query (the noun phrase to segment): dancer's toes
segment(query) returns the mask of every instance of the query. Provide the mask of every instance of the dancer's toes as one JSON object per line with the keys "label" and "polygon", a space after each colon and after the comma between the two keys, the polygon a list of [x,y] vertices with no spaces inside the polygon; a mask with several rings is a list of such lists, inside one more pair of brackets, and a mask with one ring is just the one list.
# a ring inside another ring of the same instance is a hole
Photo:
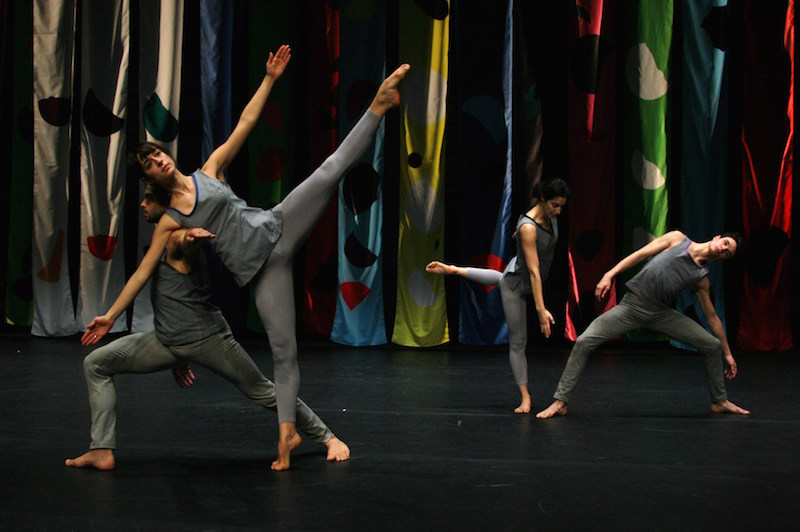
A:
{"label": "dancer's toes", "polygon": [[562,401],[556,400],[546,409],[539,412],[536,416],[537,418],[544,419],[550,418],[556,416],[560,416],[567,415],[567,405]]}
{"label": "dancer's toes", "polygon": [[750,412],[727,400],[717,403],[712,403],[711,408],[712,413],[727,413],[741,415],[749,415]]}
{"label": "dancer's toes", "polygon": [[334,436],[325,444],[328,450],[327,457],[327,461],[346,461],[350,459],[350,449],[346,444],[335,436]]}
{"label": "dancer's toes", "polygon": [[523,398],[519,406],[514,409],[514,412],[520,414],[526,414],[530,413],[531,409],[531,401],[529,395],[527,398]]}
{"label": "dancer's toes", "polygon": [[278,451],[278,457],[271,465],[272,470],[277,471],[288,470],[290,467],[290,456],[292,451],[299,447],[302,442],[300,435],[294,432],[285,440],[280,440],[277,447]]}
{"label": "dancer's toes", "polygon": [[115,460],[112,449],[93,449],[75,459],[65,459],[65,465],[69,467],[83,468],[88,467],[94,468],[100,470],[113,470],[115,467]]}

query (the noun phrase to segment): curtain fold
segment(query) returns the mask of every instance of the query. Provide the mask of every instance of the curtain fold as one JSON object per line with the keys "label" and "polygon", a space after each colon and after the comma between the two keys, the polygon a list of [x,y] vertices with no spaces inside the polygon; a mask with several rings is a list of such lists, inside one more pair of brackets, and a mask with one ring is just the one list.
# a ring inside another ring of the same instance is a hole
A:
{"label": "curtain fold", "polygon": [[443,277],[426,273],[425,266],[431,259],[443,259],[444,216],[444,142],[448,71],[449,3],[425,4],[401,0],[399,20],[399,56],[413,66],[404,81],[403,102],[401,110],[400,207],[397,282],[397,301],[392,341],[399,345],[422,347],[438,345],[449,341],[449,335]]}
{"label": "curtain fold", "polygon": [[[789,317],[791,235],[794,108],[794,1],[790,0],[785,9],[775,4],[768,9],[754,2],[744,1],[745,45],[744,106],[741,135],[742,153],[743,220],[748,246],[741,315],[737,344],[740,349],[764,351],[783,351],[793,348]],[[773,38],[782,28],[784,37],[781,48]]]}
{"label": "curtain fold", "polygon": [[[667,123],[668,125],[669,61],[672,45],[673,1],[669,0],[655,2],[641,0],[625,4],[626,32],[624,75],[626,83],[624,106],[625,121],[623,155],[624,173],[622,231],[623,257],[667,232],[669,204]],[[622,285],[641,268],[633,268],[617,278],[617,293],[623,290]],[[653,334],[640,330],[626,334],[629,339],[653,339]]]}
{"label": "curtain fold", "polygon": [[[383,280],[384,255],[383,250],[383,218],[384,122],[376,135],[375,143],[364,155],[357,165],[349,171],[338,190],[338,291],[331,340],[345,345],[362,346],[380,345],[387,342],[384,317]],[[386,17],[385,4],[379,1],[371,7],[350,1],[340,14],[341,27],[338,114],[340,137],[344,137],[355,124],[369,104],[378,86],[386,76],[385,53],[385,33]]]}
{"label": "curtain fold", "polygon": [[76,13],[74,2],[47,2],[42,0],[34,2],[33,9],[33,96],[33,230],[32,275],[34,311],[30,333],[39,336],[66,336],[78,332],[73,302],[68,263],[68,218],[71,136],[71,115]]}
{"label": "curtain fold", "polygon": [[[308,50],[313,56],[309,62],[308,123],[309,162],[307,174],[312,172],[336,149],[338,125],[337,93],[339,81],[339,13],[323,0],[308,1]],[[303,278],[303,297],[301,328],[302,332],[326,337],[330,335],[336,309],[337,289],[338,200],[333,194],[326,208],[308,238],[305,247],[305,274]]]}
{"label": "curtain fold", "polygon": [[[683,66],[682,101],[680,207],[683,231],[695,241],[705,241],[727,230],[724,226],[727,166],[728,116],[723,102],[727,102],[727,78],[725,74],[727,58],[727,43],[722,32],[729,16],[726,0],[699,0],[683,4],[681,25]],[[723,269],[720,264],[712,264],[709,271],[712,299],[718,316],[726,328]],[[707,327],[700,305],[692,294],[684,292],[678,297],[677,310],[698,320]],[[691,347],[671,339],[673,345],[687,349]]]}
{"label": "curtain fold", "polygon": [[[496,8],[488,11],[475,4],[462,3],[453,5],[451,19],[454,47],[452,71],[459,73],[450,83],[456,83],[453,122],[458,132],[449,143],[451,165],[448,169],[449,178],[456,182],[448,185],[455,193],[447,197],[455,201],[449,212],[457,218],[458,233],[458,264],[494,269],[502,272],[514,250],[511,244],[511,188],[509,134],[511,110],[510,63],[513,50],[511,38],[513,27],[509,20],[509,9]],[[499,289],[462,280],[459,284],[459,341],[464,344],[493,345],[507,342],[507,331]],[[502,61],[497,60],[498,50],[502,50]]]}
{"label": "curtain fold", "polygon": [[615,249],[616,234],[615,219],[618,208],[616,201],[616,89],[615,85],[616,63],[612,48],[615,37],[612,12],[603,0],[578,0],[576,6],[570,45],[570,72],[568,122],[569,126],[569,182],[572,192],[567,209],[569,224],[569,249],[573,264],[572,273],[573,284],[572,297],[568,299],[566,335],[572,341],[596,316],[616,305],[616,291],[614,287],[606,300],[597,303],[594,293],[596,285],[604,273],[616,262]]}
{"label": "curtain fold", "polygon": [[[155,142],[167,148],[178,161],[178,120],[180,109],[184,0],[139,0],[139,60],[138,71],[140,122],[139,131],[143,133],[143,140]],[[150,280],[133,302],[131,332],[149,331],[153,329],[153,312],[150,299]],[[138,217],[137,264],[141,261],[152,239],[154,225]],[[139,182],[139,201],[143,198],[145,185]]]}

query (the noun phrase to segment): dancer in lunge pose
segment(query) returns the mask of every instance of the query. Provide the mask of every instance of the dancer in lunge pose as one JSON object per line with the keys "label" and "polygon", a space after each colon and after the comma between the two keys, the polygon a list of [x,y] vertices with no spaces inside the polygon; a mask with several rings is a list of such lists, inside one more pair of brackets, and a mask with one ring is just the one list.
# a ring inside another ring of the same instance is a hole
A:
{"label": "dancer in lunge pose", "polygon": [[311,231],[348,168],[356,162],[372,142],[384,113],[400,104],[398,86],[410,68],[407,64],[400,66],[382,82],[369,108],[332,155],[273,209],[265,210],[249,206],[234,194],[225,183],[225,171],[255,125],[274,83],[283,72],[290,58],[289,46],[283,45],[274,55],[270,53],[266,66],[266,75],[227,140],[212,153],[199,170],[190,175],[179,172],[171,155],[156,144],[142,142],[132,156],[134,168],[140,167],[144,181],[164,186],[171,194],[170,208],[155,229],[150,249],[118,298],[104,316],[98,317],[89,324],[82,338],[84,345],[90,345],[106,334],[114,321],[132,301],[152,273],[171,232],[181,227],[205,228],[217,237],[211,242],[216,252],[241,287],[252,282],[257,308],[268,336],[273,357],[279,424],[278,457],[272,465],[273,470],[284,470],[290,468],[290,454],[300,443],[295,421],[295,407],[299,385],[292,264],[295,253]]}
{"label": "dancer in lunge pose", "polygon": [[[702,244],[693,241],[677,229],[657,238],[622,260],[604,275],[596,287],[595,294],[598,299],[605,298],[618,275],[645,260],[651,258],[639,273],[626,283],[628,291],[618,305],[596,318],[578,338],[572,350],[554,395],[555,401],[546,409],[538,413],[536,417],[545,418],[567,414],[567,406],[590,354],[604,342],[636,328],[644,328],[661,333],[696,348],[704,355],[705,369],[710,391],[711,411],[717,413],[750,414],[749,412],[728,400],[723,375],[731,380],[737,375],[737,366],[728,344],[721,320],[717,315],[710,296],[710,283],[708,277],[708,262],[734,257],[742,238],[736,233],[723,233]],[[686,287],[694,291],[713,336],[702,325],[673,309],[678,293]]]}
{"label": "dancer in lunge pose", "polygon": [[502,273],[493,269],[457,266],[434,261],[427,265],[426,270],[432,273],[448,275],[457,275],[482,284],[499,286],[509,337],[509,358],[513,374],[521,395],[521,401],[514,413],[531,413],[531,401],[528,385],[528,373],[526,353],[527,335],[527,322],[526,295],[532,293],[542,334],[549,339],[552,326],[555,322],[552,313],[545,307],[543,284],[548,277],[558,236],[557,218],[567,201],[570,191],[566,183],[560,178],[537,182],[532,192],[537,201],[534,206],[519,218],[516,228],[517,253]]}
{"label": "dancer in lunge pose", "polygon": [[[85,358],[84,367],[91,411],[91,450],[76,458],[66,460],[66,465],[73,467],[91,467],[103,470],[115,469],[116,390],[113,376],[126,373],[151,373],[172,368],[177,382],[183,387],[190,387],[195,380],[189,361],[207,368],[234,384],[244,395],[266,408],[276,410],[275,385],[263,375],[248,354],[234,338],[220,310],[212,303],[205,258],[196,236],[207,236],[203,229],[181,229],[172,232],[167,248],[154,273],[151,295],[156,330],[125,336],[96,349]],[[296,402],[298,427],[315,441],[327,447],[327,460],[332,461],[349,460],[350,450],[299,397]],[[169,193],[158,185],[148,185],[141,205],[147,222],[157,223],[169,205]]]}

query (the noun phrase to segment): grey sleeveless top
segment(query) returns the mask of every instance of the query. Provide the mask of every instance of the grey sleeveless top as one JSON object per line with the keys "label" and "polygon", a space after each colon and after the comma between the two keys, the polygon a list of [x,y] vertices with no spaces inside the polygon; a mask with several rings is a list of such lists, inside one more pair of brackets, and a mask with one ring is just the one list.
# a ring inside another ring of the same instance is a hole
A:
{"label": "grey sleeveless top", "polygon": [[687,237],[680,244],[662,252],[651,258],[641,271],[626,283],[626,287],[645,303],[654,303],[660,306],[673,307],[680,291],[695,284],[708,274],[708,266],[698,266],[688,253],[688,248],[692,241]]}
{"label": "grey sleeveless top", "polygon": [[219,308],[211,302],[210,283],[203,253],[199,253],[197,262],[193,271],[188,274],[181,273],[167,263],[165,253],[154,273],[151,291],[151,299],[154,312],[155,333],[158,339],[163,345],[183,345],[204,339],[226,328],[227,324]]}
{"label": "grey sleeveless top", "polygon": [[[543,281],[547,280],[554,255],[555,248],[558,238],[558,226],[556,218],[551,219],[552,232],[545,230],[530,217],[524,214],[519,217],[516,227],[517,234],[523,224],[533,224],[537,231],[537,249],[540,273]],[[522,247],[521,239],[517,237],[517,254],[509,263],[504,272],[507,284],[516,294],[531,294],[532,290],[529,271],[525,259],[524,251]]]}
{"label": "grey sleeveless top", "polygon": [[197,170],[192,175],[196,190],[195,205],[191,213],[185,214],[171,207],[167,211],[168,215],[183,227],[203,227],[217,236],[209,241],[211,246],[234,277],[239,286],[245,286],[262,267],[281,234],[282,220],[280,213],[249,206],[240,198],[235,195],[228,185]]}

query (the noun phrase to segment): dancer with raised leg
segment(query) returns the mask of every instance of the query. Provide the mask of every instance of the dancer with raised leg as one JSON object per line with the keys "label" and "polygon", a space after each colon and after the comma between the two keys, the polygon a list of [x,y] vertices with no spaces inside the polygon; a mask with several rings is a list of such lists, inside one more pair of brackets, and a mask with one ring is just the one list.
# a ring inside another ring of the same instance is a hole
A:
{"label": "dancer with raised leg", "polygon": [[495,285],[499,287],[509,336],[509,359],[513,374],[521,396],[520,405],[514,409],[514,413],[531,413],[531,400],[528,385],[528,372],[526,352],[527,338],[527,319],[526,296],[532,293],[542,334],[548,339],[551,334],[551,327],[556,321],[545,305],[543,283],[548,278],[558,237],[557,217],[566,204],[570,191],[566,183],[560,178],[537,182],[532,192],[537,201],[533,207],[519,218],[516,229],[517,252],[502,273],[493,269],[457,266],[434,261],[425,266],[428,272],[445,275],[457,275],[472,281],[487,285]]}
{"label": "dancer with raised leg", "polygon": [[89,345],[107,333],[111,325],[131,302],[150,276],[171,232],[181,227],[203,227],[217,236],[212,242],[215,251],[240,286],[252,283],[258,311],[268,336],[273,358],[279,422],[278,456],[271,466],[276,471],[290,468],[290,454],[300,443],[295,421],[295,406],[300,381],[295,333],[295,311],[292,264],[295,253],[313,228],[343,176],[371,144],[383,116],[400,102],[398,86],[410,68],[407,64],[399,67],[383,81],[366,112],[331,156],[272,209],[266,210],[249,206],[225,185],[225,172],[256,123],[274,83],[283,72],[291,56],[289,47],[284,45],[274,54],[270,53],[263,82],[243,111],[235,128],[226,141],[214,151],[200,168],[192,174],[185,174],[176,169],[174,157],[154,143],[141,143],[133,155],[134,168],[140,168],[144,181],[164,186],[171,194],[170,208],[155,229],[150,249],[118,298],[104,316],[98,317],[89,324],[82,338],[84,344]]}
{"label": "dancer with raised leg", "polygon": [[[207,368],[229,381],[247,397],[265,408],[276,410],[275,385],[263,375],[251,358],[234,338],[220,310],[212,303],[208,272],[198,236],[207,237],[204,230],[181,228],[172,233],[165,252],[153,276],[151,295],[156,330],[125,336],[96,349],[84,358],[84,373],[86,378],[91,412],[91,450],[76,458],[66,460],[66,466],[110,470],[116,467],[116,391],[114,376],[127,373],[140,374],[157,372],[172,368],[177,383],[183,387],[191,387],[195,380],[189,361]],[[316,442],[327,447],[327,461],[344,461],[350,458],[350,450],[299,397],[296,402],[298,427]],[[169,194],[158,185],[148,185],[141,205],[147,222],[157,223],[169,205]]]}

